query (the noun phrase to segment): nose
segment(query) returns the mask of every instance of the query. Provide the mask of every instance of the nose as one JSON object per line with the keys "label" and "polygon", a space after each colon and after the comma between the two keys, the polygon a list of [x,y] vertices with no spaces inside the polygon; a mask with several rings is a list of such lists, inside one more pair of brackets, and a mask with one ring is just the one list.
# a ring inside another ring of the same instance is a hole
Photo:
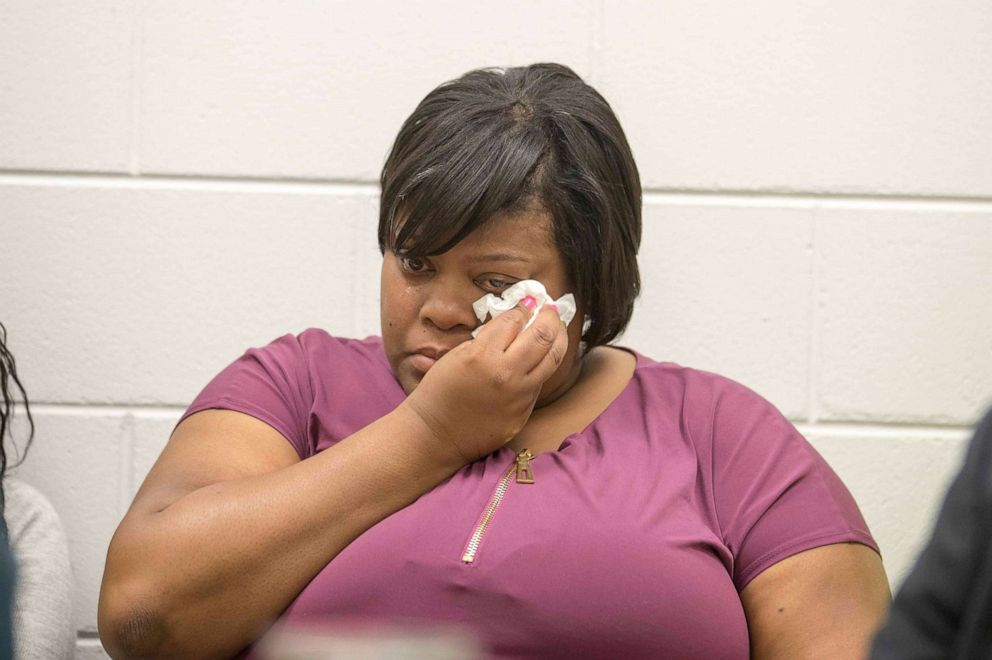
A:
{"label": "nose", "polygon": [[479,324],[471,304],[480,296],[478,288],[473,285],[465,286],[449,280],[433,282],[426,294],[420,310],[420,317],[423,322],[444,331],[470,332]]}

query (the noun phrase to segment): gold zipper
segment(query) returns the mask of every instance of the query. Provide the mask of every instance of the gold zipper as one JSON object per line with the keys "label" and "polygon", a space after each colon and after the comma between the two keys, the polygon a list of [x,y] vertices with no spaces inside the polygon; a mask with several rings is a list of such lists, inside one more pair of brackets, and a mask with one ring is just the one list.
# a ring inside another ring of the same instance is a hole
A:
{"label": "gold zipper", "polygon": [[496,488],[479,522],[475,528],[469,540],[461,560],[468,565],[474,562],[485,533],[491,522],[497,509],[504,497],[508,488],[511,476],[516,472],[516,483],[531,484],[535,483],[529,461],[534,457],[528,449],[523,449],[517,455],[497,484]]}

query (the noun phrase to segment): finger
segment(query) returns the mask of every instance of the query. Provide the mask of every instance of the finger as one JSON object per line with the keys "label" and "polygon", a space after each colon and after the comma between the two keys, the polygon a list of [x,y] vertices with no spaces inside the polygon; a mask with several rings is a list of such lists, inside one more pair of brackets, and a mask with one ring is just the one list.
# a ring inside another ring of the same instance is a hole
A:
{"label": "finger", "polygon": [[476,341],[482,340],[483,343],[489,343],[501,351],[505,351],[518,336],[533,312],[519,304],[511,309],[494,318],[480,328]]}
{"label": "finger", "polygon": [[563,330],[561,322],[556,312],[546,306],[541,311],[531,326],[519,334],[506,351],[506,355],[521,372],[528,373],[540,363],[551,349],[557,337]]}
{"label": "finger", "polygon": [[528,374],[528,378],[534,378],[543,383],[549,379],[552,375],[560,366],[564,360],[568,348],[569,340],[567,328],[559,318],[558,322],[560,330],[557,335],[551,347],[541,360]]}

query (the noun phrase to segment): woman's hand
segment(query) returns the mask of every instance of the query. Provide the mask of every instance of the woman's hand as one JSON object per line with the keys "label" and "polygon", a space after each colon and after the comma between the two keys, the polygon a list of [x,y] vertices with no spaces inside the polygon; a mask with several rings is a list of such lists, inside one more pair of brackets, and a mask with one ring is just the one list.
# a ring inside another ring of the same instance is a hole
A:
{"label": "woman's hand", "polygon": [[563,362],[568,344],[567,332],[554,309],[546,305],[530,327],[522,331],[532,312],[520,305],[491,320],[481,328],[476,339],[460,344],[436,362],[404,403],[431,429],[441,451],[453,453],[462,463],[468,463],[501,447],[518,434],[528,420],[543,385]]}

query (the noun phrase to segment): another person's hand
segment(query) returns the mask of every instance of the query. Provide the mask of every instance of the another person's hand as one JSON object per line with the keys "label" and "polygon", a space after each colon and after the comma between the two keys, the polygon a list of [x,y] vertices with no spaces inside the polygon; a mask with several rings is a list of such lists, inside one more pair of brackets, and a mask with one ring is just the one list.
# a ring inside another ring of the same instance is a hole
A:
{"label": "another person's hand", "polygon": [[465,464],[498,449],[518,434],[528,420],[543,385],[559,367],[565,356],[568,343],[567,332],[554,309],[546,305],[530,327],[521,331],[533,312],[520,305],[485,324],[474,340],[462,343],[440,358],[430,369],[405,402],[431,429],[442,451],[455,453]]}

